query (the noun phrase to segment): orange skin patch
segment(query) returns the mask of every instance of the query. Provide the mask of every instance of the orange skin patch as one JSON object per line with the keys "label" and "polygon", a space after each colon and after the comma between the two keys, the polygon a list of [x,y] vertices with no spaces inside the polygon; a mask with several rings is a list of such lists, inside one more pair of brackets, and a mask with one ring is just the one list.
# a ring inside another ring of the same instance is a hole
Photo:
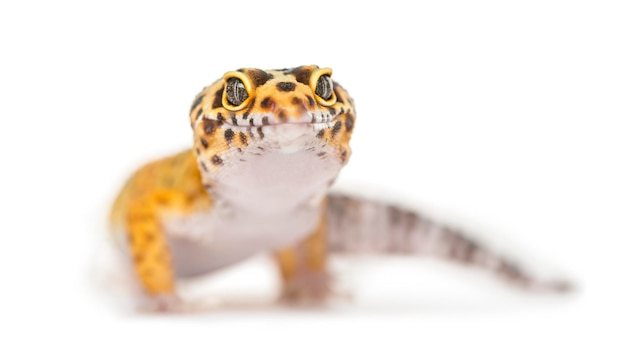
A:
{"label": "orange skin patch", "polygon": [[194,155],[188,150],[178,154],[146,165],[137,171],[129,180],[116,200],[111,213],[111,225],[115,228],[123,228],[128,240],[129,249],[137,277],[147,293],[153,295],[174,294],[174,278],[170,254],[161,223],[162,218],[167,215],[176,214],[184,215],[199,210],[209,210],[212,205],[212,200],[208,192],[204,190]]}

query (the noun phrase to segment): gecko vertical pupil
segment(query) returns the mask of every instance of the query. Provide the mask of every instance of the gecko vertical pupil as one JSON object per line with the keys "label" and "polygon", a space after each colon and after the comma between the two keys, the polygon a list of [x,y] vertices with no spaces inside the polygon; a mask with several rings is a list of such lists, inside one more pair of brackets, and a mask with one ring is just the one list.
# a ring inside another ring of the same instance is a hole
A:
{"label": "gecko vertical pupil", "polygon": [[331,99],[333,91],[333,85],[329,75],[322,75],[318,80],[316,86],[315,93],[320,97],[325,100],[327,100]]}
{"label": "gecko vertical pupil", "polygon": [[248,94],[243,83],[240,79],[236,78],[231,78],[227,80],[226,91],[226,96],[229,104],[234,106],[238,106],[244,102],[248,98]]}

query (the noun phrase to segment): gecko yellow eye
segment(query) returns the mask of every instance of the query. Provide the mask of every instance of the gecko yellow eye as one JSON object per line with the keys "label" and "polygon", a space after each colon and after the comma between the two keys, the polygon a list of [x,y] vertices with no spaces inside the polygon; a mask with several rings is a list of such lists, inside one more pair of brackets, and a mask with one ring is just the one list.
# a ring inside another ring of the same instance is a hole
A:
{"label": "gecko yellow eye", "polygon": [[327,75],[323,75],[318,79],[315,91],[316,94],[325,100],[329,100],[332,96],[333,90],[333,85],[331,80],[329,76]]}
{"label": "gecko yellow eye", "polygon": [[248,98],[248,94],[243,83],[240,79],[236,78],[230,78],[227,82],[226,89],[226,93],[228,104],[234,106],[238,106],[244,102]]}
{"label": "gecko yellow eye", "polygon": [[240,72],[230,72],[225,74],[224,78],[226,83],[222,98],[222,105],[227,109],[233,111],[239,110],[245,107],[249,100],[251,88],[250,83],[246,75]]}
{"label": "gecko yellow eye", "polygon": [[323,105],[328,106],[335,104],[336,100],[336,96],[333,90],[333,83],[331,78],[332,70],[328,68],[324,68],[322,69],[318,69],[313,71],[310,78],[310,87],[314,90],[315,96],[318,102]]}

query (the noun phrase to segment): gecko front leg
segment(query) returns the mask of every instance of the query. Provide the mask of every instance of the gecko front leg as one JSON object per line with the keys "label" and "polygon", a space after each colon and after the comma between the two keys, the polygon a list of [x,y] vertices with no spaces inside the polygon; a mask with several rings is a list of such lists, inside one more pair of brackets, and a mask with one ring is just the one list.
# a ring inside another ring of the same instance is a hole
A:
{"label": "gecko front leg", "polygon": [[282,282],[281,301],[288,303],[322,303],[330,298],[334,295],[331,278],[327,268],[327,221],[326,210],[323,209],[315,231],[304,240],[293,246],[277,251],[275,255],[280,271]]}
{"label": "gecko front leg", "polygon": [[176,210],[179,211],[188,206],[189,198],[185,195],[172,190],[159,190],[134,200],[128,207],[126,226],[129,244],[129,249],[135,274],[145,295],[147,310],[174,311],[188,310],[176,293],[174,272],[171,255],[161,220],[165,212]]}

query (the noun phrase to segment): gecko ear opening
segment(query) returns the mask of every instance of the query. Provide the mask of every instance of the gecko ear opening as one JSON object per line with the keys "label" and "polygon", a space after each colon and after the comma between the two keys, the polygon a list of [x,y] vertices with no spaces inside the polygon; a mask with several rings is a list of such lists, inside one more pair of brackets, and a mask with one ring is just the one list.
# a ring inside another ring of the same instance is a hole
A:
{"label": "gecko ear opening", "polygon": [[312,72],[309,83],[310,88],[314,91],[315,97],[319,104],[326,106],[330,106],[336,103],[337,99],[333,87],[333,83],[331,77],[333,71],[329,68],[320,68],[322,69],[317,69]]}
{"label": "gecko ear opening", "polygon": [[250,81],[246,74],[236,71],[225,73],[223,78],[225,81],[225,87],[222,96],[222,104],[224,108],[231,111],[235,111],[243,109],[249,104],[253,89]]}

